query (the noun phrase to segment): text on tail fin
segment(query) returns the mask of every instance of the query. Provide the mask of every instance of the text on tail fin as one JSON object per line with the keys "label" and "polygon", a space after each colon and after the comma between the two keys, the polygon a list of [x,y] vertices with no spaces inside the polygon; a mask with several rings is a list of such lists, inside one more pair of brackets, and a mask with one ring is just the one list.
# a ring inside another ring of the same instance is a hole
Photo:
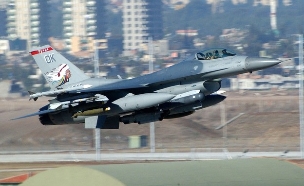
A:
{"label": "text on tail fin", "polygon": [[32,56],[35,55],[49,51],[53,50],[53,49],[50,45],[49,47],[38,50],[35,50],[30,52]]}
{"label": "text on tail fin", "polygon": [[86,74],[85,74],[78,68],[72,63],[50,46],[46,45],[47,46],[37,47],[39,48],[34,48],[30,53],[39,67],[46,80],[51,88],[52,89],[65,88],[63,87],[68,86],[79,82],[89,78]]}

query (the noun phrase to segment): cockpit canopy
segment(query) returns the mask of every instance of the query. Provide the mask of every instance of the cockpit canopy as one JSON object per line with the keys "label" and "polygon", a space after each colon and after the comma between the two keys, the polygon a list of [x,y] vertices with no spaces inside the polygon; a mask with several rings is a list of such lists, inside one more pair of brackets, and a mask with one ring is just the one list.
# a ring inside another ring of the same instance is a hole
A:
{"label": "cockpit canopy", "polygon": [[195,59],[200,60],[209,60],[213,59],[222,58],[230,56],[232,56],[236,55],[235,53],[231,52],[224,48],[213,48],[215,49],[210,49],[199,52],[195,54]]}

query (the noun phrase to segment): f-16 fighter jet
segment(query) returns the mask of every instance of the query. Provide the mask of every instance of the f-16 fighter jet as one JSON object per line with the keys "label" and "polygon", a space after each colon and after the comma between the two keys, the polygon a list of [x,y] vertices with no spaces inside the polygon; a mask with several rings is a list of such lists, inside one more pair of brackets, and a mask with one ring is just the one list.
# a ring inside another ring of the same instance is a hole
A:
{"label": "f-16 fighter jet", "polygon": [[214,105],[224,100],[226,97],[217,93],[221,87],[221,78],[259,70],[271,67],[280,63],[278,59],[262,58],[256,58],[245,56],[240,56],[223,48],[216,48],[196,53],[195,55],[172,66],[149,74],[130,79],[115,79],[91,78],[84,73],[50,46],[46,45],[38,48],[34,48],[30,53],[40,68],[51,89],[49,91],[36,93],[30,92],[30,100],[36,100],[40,97],[44,96],[51,97],[48,104],[41,108],[38,112],[14,119],[19,119],[32,116],[39,116],[40,122],[44,125],[52,125],[75,124],[85,123],[86,128],[115,129],[119,129],[119,123],[127,124],[132,123],[142,124],[167,119],[183,117],[191,114],[200,109]]}

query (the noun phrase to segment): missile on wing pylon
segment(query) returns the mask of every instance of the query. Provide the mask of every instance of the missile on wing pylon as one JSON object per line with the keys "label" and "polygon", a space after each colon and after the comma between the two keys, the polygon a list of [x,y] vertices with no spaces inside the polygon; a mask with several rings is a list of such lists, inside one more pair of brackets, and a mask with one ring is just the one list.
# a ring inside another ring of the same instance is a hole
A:
{"label": "missile on wing pylon", "polygon": [[120,113],[138,110],[155,106],[159,106],[158,105],[168,101],[175,97],[175,95],[166,93],[145,93],[147,94],[132,95],[134,96],[124,97],[116,100],[111,103],[109,107],[111,108],[111,113]]}
{"label": "missile on wing pylon", "polygon": [[138,110],[155,106],[170,100],[176,95],[165,93],[148,93],[146,94],[142,94],[124,97],[116,100],[111,103],[108,103],[103,106],[106,108],[99,108],[89,109],[81,112],[77,112],[71,117],[76,118],[79,116],[86,116],[103,115],[101,114],[105,113],[108,115],[112,115],[129,112]]}
{"label": "missile on wing pylon", "polygon": [[36,101],[39,97],[45,96],[47,96],[51,97],[56,96],[60,94],[67,93],[70,91],[73,91],[80,90],[89,88],[93,85],[80,85],[82,86],[77,86],[68,88],[66,89],[62,89],[52,90],[44,92],[38,92],[36,93],[29,91],[30,97],[29,101],[30,100],[34,99],[32,100]]}
{"label": "missile on wing pylon", "polygon": [[92,102],[100,102],[101,104],[105,104],[109,99],[105,96],[103,95],[97,94],[94,96],[81,98],[75,99],[76,100],[71,99],[68,101],[58,101],[57,99],[49,100],[50,104],[49,109],[61,109],[65,107],[66,108],[70,105],[74,104],[78,104],[83,102],[87,103]]}

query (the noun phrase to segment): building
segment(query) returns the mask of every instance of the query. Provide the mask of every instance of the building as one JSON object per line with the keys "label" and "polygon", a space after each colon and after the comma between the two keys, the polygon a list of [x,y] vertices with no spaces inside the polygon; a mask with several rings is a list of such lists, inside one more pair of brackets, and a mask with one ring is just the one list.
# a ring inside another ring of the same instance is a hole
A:
{"label": "building", "polygon": [[[90,48],[84,44],[89,43],[89,41],[96,39],[104,39],[106,30],[105,7],[105,0],[64,0],[63,3],[63,35],[67,50],[72,53],[79,52],[79,50],[89,50]],[[71,46],[73,45],[79,45],[77,46]]]}
{"label": "building", "polygon": [[256,79],[244,78],[230,78],[230,89],[233,90],[260,90],[279,89],[298,89],[299,87],[299,81],[297,77],[283,77],[278,75],[276,76],[271,76],[267,78]]}
{"label": "building", "polygon": [[6,35],[6,28],[7,20],[6,9],[8,2],[6,1],[0,0],[0,25],[3,25],[0,28],[0,37],[6,37],[7,33]]}
{"label": "building", "polygon": [[49,28],[50,24],[49,13],[49,7],[48,0],[10,0],[7,6],[7,33],[8,39],[13,40],[18,39],[27,40],[27,49],[29,50],[31,47],[48,44],[48,39],[50,36]]}
{"label": "building", "polygon": [[151,1],[147,0],[123,0],[123,33],[124,55],[128,56],[134,53],[134,51],[141,50],[142,44],[147,42],[149,37],[151,37],[155,40],[159,40],[163,38],[163,32],[162,9],[162,5],[163,5],[161,0],[155,0]]}
{"label": "building", "polygon": [[77,36],[73,36],[71,39],[71,46],[72,46],[71,50],[70,50],[73,55],[80,57],[88,58],[92,57],[92,54],[95,50],[96,48],[99,52],[98,55],[102,57],[104,56],[104,50],[105,52],[108,48],[108,43],[107,39],[97,39],[93,37],[87,37],[87,39],[85,39],[82,37]]}
{"label": "building", "polygon": [[108,46],[108,51],[110,56],[118,57],[118,56],[122,54],[123,48],[123,37],[121,36],[111,36],[107,38]]}
{"label": "building", "polygon": [[190,0],[165,0],[164,3],[168,4],[170,7],[176,9],[174,10],[179,10],[183,8],[189,3],[190,3]]}
{"label": "building", "polygon": [[11,0],[0,0],[0,7],[4,8],[3,7],[5,8],[9,2]]}
{"label": "building", "polygon": [[0,37],[6,37],[7,33],[6,35],[6,25],[5,27],[6,23],[6,9],[4,9],[0,7],[0,25],[2,25],[0,28]]}
{"label": "building", "polygon": [[9,40],[3,40],[5,39],[1,40],[0,38],[0,54],[6,54],[7,52],[7,50],[8,52],[10,48],[9,45]]}
{"label": "building", "polygon": [[190,30],[176,30],[176,35],[186,36],[190,37],[191,36],[198,36],[198,31],[196,30],[192,30],[188,29]]}

